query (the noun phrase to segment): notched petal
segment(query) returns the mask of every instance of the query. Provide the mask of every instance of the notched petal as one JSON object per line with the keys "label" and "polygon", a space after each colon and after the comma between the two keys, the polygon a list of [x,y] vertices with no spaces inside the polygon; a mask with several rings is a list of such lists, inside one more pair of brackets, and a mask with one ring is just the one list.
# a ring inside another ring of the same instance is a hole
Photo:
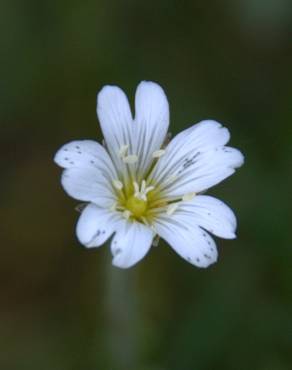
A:
{"label": "notched petal", "polygon": [[113,256],[113,265],[122,268],[127,268],[131,267],[137,263],[146,255],[149,250],[151,246],[154,235],[153,231],[148,227],[138,222],[133,222],[125,220],[123,226],[119,228],[113,238],[111,245],[111,249]]}
{"label": "notched petal", "polygon": [[78,221],[76,228],[76,232],[78,239],[80,243],[89,248],[93,247],[97,247],[103,244],[112,234],[117,226],[119,219],[119,217],[108,210],[102,209],[93,204],[89,204],[83,211]]}

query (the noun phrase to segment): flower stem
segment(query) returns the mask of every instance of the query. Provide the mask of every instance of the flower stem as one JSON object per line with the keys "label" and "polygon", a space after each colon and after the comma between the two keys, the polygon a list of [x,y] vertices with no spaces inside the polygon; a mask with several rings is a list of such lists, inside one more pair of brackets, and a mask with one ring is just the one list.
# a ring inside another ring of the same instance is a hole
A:
{"label": "flower stem", "polygon": [[107,273],[106,305],[107,325],[107,346],[111,368],[113,369],[126,370],[137,369],[139,348],[138,347],[137,332],[138,324],[137,326],[138,317],[136,303],[136,295],[134,283],[136,279],[133,276],[133,271],[129,271],[121,270],[107,263],[108,268]]}

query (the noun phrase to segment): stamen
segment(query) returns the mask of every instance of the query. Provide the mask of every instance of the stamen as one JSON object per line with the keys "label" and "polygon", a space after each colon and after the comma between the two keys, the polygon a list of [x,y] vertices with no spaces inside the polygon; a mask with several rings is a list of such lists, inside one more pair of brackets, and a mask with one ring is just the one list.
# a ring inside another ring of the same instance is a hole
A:
{"label": "stamen", "polygon": [[139,186],[137,182],[135,181],[133,182],[134,188],[134,197],[141,200],[146,201],[147,201],[147,193],[154,189],[154,186],[150,186],[146,187],[146,181],[144,180],[142,180],[141,187],[141,189],[139,189]]}
{"label": "stamen", "polygon": [[119,154],[120,157],[123,158],[125,157],[128,151],[129,145],[127,144],[128,145],[123,145],[120,147]]}
{"label": "stamen", "polygon": [[123,183],[121,181],[117,180],[113,180],[112,182],[114,187],[118,190],[121,190],[123,187]]}
{"label": "stamen", "polygon": [[142,216],[140,217],[142,221],[143,221],[145,225],[150,226],[147,220],[144,216]]}
{"label": "stamen", "polygon": [[135,198],[142,200],[146,202],[147,200],[146,194],[140,192],[136,192],[134,195]]}
{"label": "stamen", "polygon": [[178,177],[174,175],[173,175],[169,177],[165,180],[165,183],[164,181],[165,186],[170,184],[178,179]]}
{"label": "stamen", "polygon": [[124,163],[131,164],[136,163],[138,160],[138,156],[136,155],[127,155],[129,156],[125,156],[122,158]]}
{"label": "stamen", "polygon": [[166,212],[168,216],[169,214],[169,216],[173,214],[176,210],[178,207],[178,203],[174,203],[172,204],[171,204],[168,206]]}
{"label": "stamen", "polygon": [[151,191],[155,189],[155,187],[154,186],[150,186],[145,189],[145,194],[146,194]]}
{"label": "stamen", "polygon": [[142,180],[141,189],[141,193],[144,193],[146,188],[146,181],[144,180]]}
{"label": "stamen", "polygon": [[139,186],[137,182],[135,181],[133,182],[135,193],[139,193]]}
{"label": "stamen", "polygon": [[117,204],[115,201],[109,209],[111,211],[115,211],[117,206]]}
{"label": "stamen", "polygon": [[123,213],[123,217],[127,219],[128,220],[132,214],[129,210],[125,210]]}
{"label": "stamen", "polygon": [[159,158],[165,154],[165,150],[163,149],[159,149],[161,150],[157,150],[153,152],[152,157],[155,158]]}
{"label": "stamen", "polygon": [[183,201],[191,201],[196,195],[196,193],[194,192],[190,192],[192,193],[185,194],[182,198]]}

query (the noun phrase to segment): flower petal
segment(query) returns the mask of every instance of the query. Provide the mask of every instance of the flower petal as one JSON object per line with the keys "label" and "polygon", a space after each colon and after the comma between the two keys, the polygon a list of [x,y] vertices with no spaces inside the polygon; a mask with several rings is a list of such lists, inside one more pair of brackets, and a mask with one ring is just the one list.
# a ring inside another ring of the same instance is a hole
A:
{"label": "flower petal", "polygon": [[190,192],[201,192],[217,184],[227,177],[234,173],[236,168],[243,164],[243,155],[236,149],[224,146],[229,139],[229,132],[217,122],[213,121],[204,121],[184,131],[173,139],[166,149],[165,155],[160,159],[151,176],[152,181],[160,184],[160,191],[165,191],[166,196],[173,197],[181,196]]}
{"label": "flower petal", "polygon": [[140,223],[136,222],[126,221],[122,225],[117,231],[112,241],[111,245],[111,249],[113,256],[113,265],[122,268],[128,268],[132,266],[141,260],[146,254],[149,250],[151,246],[154,235],[154,232],[148,227]]}
{"label": "flower petal", "polygon": [[214,240],[206,232],[201,229],[192,221],[191,217],[185,215],[179,214],[177,212],[171,216],[162,215],[157,218],[154,225],[157,232],[163,239],[167,241],[172,248],[184,259],[194,265],[204,268],[217,261],[218,254]]}
{"label": "flower petal", "polygon": [[198,155],[196,161],[191,165],[178,171],[176,175],[178,179],[172,183],[174,184],[167,185],[164,189],[168,196],[173,197],[182,196],[187,193],[194,192],[198,193],[207,189],[219,183],[234,173],[236,168],[240,167],[243,163],[243,157],[240,151],[236,149],[228,147],[221,147]]}
{"label": "flower petal", "polygon": [[83,211],[79,219],[77,224],[76,229],[77,236],[81,244],[89,248],[92,247],[97,247],[103,244],[114,232],[121,217],[117,212],[112,212],[108,210],[100,208],[93,204],[89,204]]}
{"label": "flower petal", "polygon": [[163,90],[158,84],[148,81],[142,81],[137,88],[135,98],[135,126],[133,138],[134,152],[139,154],[138,170],[141,175],[145,173],[153,160],[153,153],[161,148],[162,145],[165,140],[169,124],[169,107],[166,95]]}
{"label": "flower petal", "polygon": [[124,92],[118,86],[104,86],[97,96],[97,113],[105,140],[108,149],[115,164],[117,169],[121,174],[124,173],[125,164],[122,159],[120,154],[121,148],[127,148],[127,154],[132,156],[132,139],[133,121],[128,99]]}
{"label": "flower petal", "polygon": [[232,239],[236,237],[235,232],[237,224],[236,218],[232,210],[225,204],[221,201],[213,197],[209,196],[200,195],[195,197],[190,201],[180,203],[177,209],[177,214],[181,214],[189,217],[192,221],[194,223],[198,225],[217,236],[228,239]]}
{"label": "flower petal", "polygon": [[[100,121],[101,126],[107,145],[115,145],[120,143],[120,140],[124,139],[123,134],[127,134],[128,128],[133,122],[132,116],[128,100],[123,90],[116,86],[111,86],[109,85],[102,88],[97,97],[97,111],[98,117]],[[123,144],[127,144],[124,141]]]}
{"label": "flower petal", "polygon": [[111,159],[106,151],[103,146],[96,142],[91,140],[78,140],[67,143],[60,148],[56,154],[54,159],[56,163],[60,166],[64,168],[71,168],[75,167],[82,168],[97,169],[103,173],[107,177],[112,180],[117,178],[117,174]]}
{"label": "flower petal", "polygon": [[174,137],[168,145],[164,156],[159,161],[153,172],[153,176],[159,174],[162,179],[172,168],[189,155],[194,154],[199,151],[202,152],[212,148],[225,145],[229,141],[230,137],[229,131],[216,121],[210,120],[206,120],[198,123],[183,131]]}
{"label": "flower petal", "polygon": [[112,184],[105,178],[101,172],[96,169],[86,168],[69,168],[63,171],[61,182],[65,191],[72,197],[79,200],[91,202],[96,204],[102,207],[110,207],[115,202],[116,196]]}

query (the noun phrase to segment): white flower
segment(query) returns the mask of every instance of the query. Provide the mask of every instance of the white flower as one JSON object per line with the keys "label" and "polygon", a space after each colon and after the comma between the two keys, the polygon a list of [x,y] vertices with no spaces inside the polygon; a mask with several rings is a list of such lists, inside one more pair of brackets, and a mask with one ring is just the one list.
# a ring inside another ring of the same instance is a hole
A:
{"label": "white flower", "polygon": [[55,156],[56,163],[65,169],[62,175],[62,184],[66,192],[72,197],[89,203],[82,212],[77,225],[77,236],[80,242],[87,247],[99,247],[114,233],[111,243],[114,265],[123,268],[131,267],[144,257],[151,247],[155,236],[160,236],[185,260],[199,267],[206,267],[218,260],[215,242],[207,232],[229,240],[235,237],[236,219],[231,209],[222,202],[210,196],[200,194],[234,173],[243,163],[243,155],[236,149],[225,146],[230,138],[229,131],[216,121],[205,120],[183,131],[166,144],[169,121],[169,108],[167,99],[162,88],[154,82],[141,82],[137,89],[135,99],[135,118],[133,119],[127,97],[118,86],[105,86],[97,96],[97,113],[105,140],[105,147],[92,140],[73,141],[63,146]]}

